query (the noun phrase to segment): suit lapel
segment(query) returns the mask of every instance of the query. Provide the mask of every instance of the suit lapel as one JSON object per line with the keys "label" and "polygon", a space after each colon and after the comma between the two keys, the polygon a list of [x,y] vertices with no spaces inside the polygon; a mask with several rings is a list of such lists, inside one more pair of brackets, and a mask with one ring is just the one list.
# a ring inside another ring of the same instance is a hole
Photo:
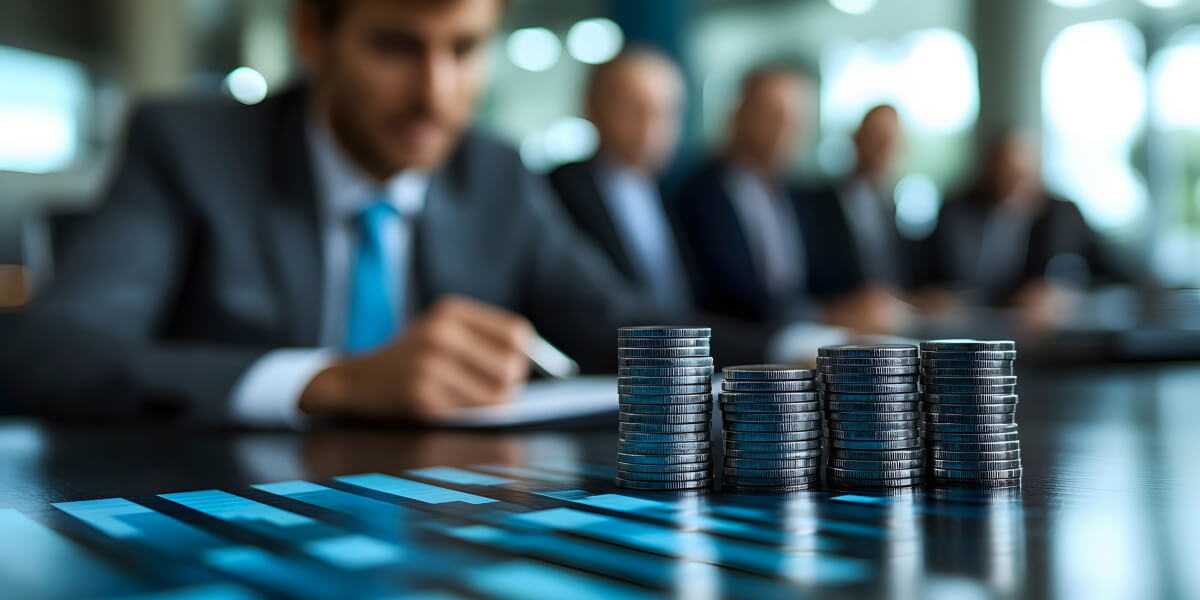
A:
{"label": "suit lapel", "polygon": [[602,245],[609,250],[609,254],[620,271],[632,280],[639,281],[641,273],[635,269],[607,206],[600,185],[600,166],[596,158],[592,158],[582,165],[585,178],[581,183],[585,196],[578,202],[578,209],[584,216],[584,222],[594,224],[594,232]]}
{"label": "suit lapel", "polygon": [[323,258],[317,212],[317,204],[312,179],[305,128],[305,94],[297,90],[291,99],[282,105],[273,138],[272,146],[276,152],[272,176],[275,193],[260,203],[259,229],[264,253],[282,314],[282,321],[292,343],[308,346],[318,345],[322,302]]}

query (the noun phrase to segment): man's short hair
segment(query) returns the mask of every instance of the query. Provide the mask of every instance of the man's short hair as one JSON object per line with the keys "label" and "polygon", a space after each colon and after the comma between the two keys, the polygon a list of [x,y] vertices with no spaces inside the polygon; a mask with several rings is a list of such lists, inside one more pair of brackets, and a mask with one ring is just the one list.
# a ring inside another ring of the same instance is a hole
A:
{"label": "man's short hair", "polygon": [[[313,5],[317,11],[320,21],[327,29],[336,26],[344,15],[345,10],[347,5],[354,0],[298,0]],[[499,0],[502,5],[502,9],[507,9],[510,5],[512,0]]]}
{"label": "man's short hair", "polygon": [[812,84],[817,84],[816,71],[803,62],[789,59],[778,59],[759,64],[746,72],[742,77],[740,84],[740,89],[743,96],[755,86],[767,80],[781,76],[788,76],[795,77]]}
{"label": "man's short hair", "polygon": [[675,67],[673,59],[660,49],[651,45],[636,44],[627,46],[611,59],[592,68],[589,72],[585,86],[585,98],[588,103],[595,99],[599,89],[607,84],[613,73],[628,63],[643,59],[658,60]]}

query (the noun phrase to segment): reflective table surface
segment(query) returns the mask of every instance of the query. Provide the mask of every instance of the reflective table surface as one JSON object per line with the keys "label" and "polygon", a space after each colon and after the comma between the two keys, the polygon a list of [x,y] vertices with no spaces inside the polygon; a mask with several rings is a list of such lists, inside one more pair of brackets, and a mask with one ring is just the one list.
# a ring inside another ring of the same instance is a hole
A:
{"label": "reflective table surface", "polygon": [[864,597],[929,598],[1198,598],[1200,588],[1200,365],[1173,364],[1020,371],[1018,420],[1025,468],[1022,488],[992,492],[928,487],[888,496],[822,489],[789,495],[679,494],[631,492],[614,487],[615,417],[591,426],[503,432],[343,429],[305,433],[192,431],[155,425],[96,426],[0,419],[0,598],[170,597],[175,598],[455,598],[677,598]]}

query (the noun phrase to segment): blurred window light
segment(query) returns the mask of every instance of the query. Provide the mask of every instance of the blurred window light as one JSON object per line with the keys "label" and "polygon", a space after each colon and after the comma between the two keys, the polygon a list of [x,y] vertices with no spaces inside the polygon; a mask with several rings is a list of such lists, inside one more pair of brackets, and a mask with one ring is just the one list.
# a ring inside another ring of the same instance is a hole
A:
{"label": "blurred window light", "polygon": [[540,131],[535,131],[526,135],[521,141],[519,145],[519,154],[522,162],[527,169],[536,173],[546,173],[550,168],[551,164],[549,160],[546,156],[545,147],[544,132]]}
{"label": "blurred window light", "polygon": [[588,64],[597,64],[605,62],[616,56],[620,51],[624,42],[624,36],[620,27],[610,19],[602,18],[594,18],[580,21],[574,24],[569,30],[566,37],[566,46],[570,55],[579,61]]}
{"label": "blurred window light", "polygon": [[0,169],[42,174],[68,167],[78,152],[78,132],[80,111],[88,85],[86,73],[78,63],[57,57],[9,47],[0,46],[0,99]]}
{"label": "blurred window light", "polygon": [[228,74],[224,81],[225,86],[229,93],[239,102],[249,105],[256,104],[265,99],[269,91],[266,79],[260,72],[250,67],[243,66],[235,69]]}
{"label": "blurred window light", "polygon": [[508,57],[512,63],[520,68],[534,72],[546,71],[551,68],[557,61],[561,52],[561,45],[557,36],[548,29],[540,27],[517,29],[508,36],[506,49]]}
{"label": "blurred window light", "polygon": [[877,3],[877,0],[829,0],[831,6],[840,11],[850,14],[860,15],[871,11]]}
{"label": "blurred window light", "polygon": [[1149,198],[1145,183],[1129,163],[1133,145],[1144,128],[1147,105],[1146,75],[1143,67],[1144,39],[1135,26],[1125,20],[1109,20],[1077,24],[1062,30],[1052,42],[1045,56],[1042,75],[1042,106],[1045,122],[1043,170],[1048,188],[1078,203],[1087,220],[1095,227],[1113,232],[1134,222],[1145,214]]}
{"label": "blurred window light", "polygon": [[1155,125],[1163,129],[1200,129],[1200,31],[1190,38],[1169,46],[1156,53],[1150,63],[1149,70],[1150,88],[1153,92],[1153,109],[1151,113]]}
{"label": "blurred window light", "polygon": [[1049,0],[1051,4],[1069,8],[1081,8],[1095,5],[1105,1],[1103,0]]}
{"label": "blurred window light", "polygon": [[1141,0],[1142,4],[1152,8],[1174,8],[1184,4],[1184,0]]}
{"label": "blurred window light", "polygon": [[960,33],[947,29],[929,29],[912,32],[895,44],[877,40],[863,43],[847,41],[836,44],[822,55],[821,66],[825,82],[822,88],[821,125],[837,130],[851,130],[872,106],[885,102],[894,104],[906,125],[925,133],[946,134],[968,130],[977,118],[979,102],[976,58],[973,46]]}
{"label": "blurred window light", "polygon": [[904,177],[896,184],[895,191],[896,225],[902,235],[910,239],[923,239],[929,236],[937,225],[939,212],[941,205],[941,195],[935,182],[927,175],[920,173],[914,173]]}
{"label": "blurred window light", "polygon": [[587,120],[577,117],[564,117],[551,124],[546,130],[544,138],[544,147],[546,157],[551,164],[559,164],[581,160],[588,157],[596,150],[598,143],[598,134],[593,124]]}
{"label": "blurred window light", "polygon": [[824,136],[818,144],[816,152],[818,164],[825,173],[832,177],[841,177],[850,173],[855,161],[855,149],[850,136],[843,134],[830,134]]}

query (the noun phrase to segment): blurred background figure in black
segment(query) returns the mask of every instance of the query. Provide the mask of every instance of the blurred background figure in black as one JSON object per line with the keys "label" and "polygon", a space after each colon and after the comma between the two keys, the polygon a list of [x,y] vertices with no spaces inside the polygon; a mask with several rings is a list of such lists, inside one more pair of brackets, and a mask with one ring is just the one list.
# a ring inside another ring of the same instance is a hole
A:
{"label": "blurred background figure in black", "polygon": [[1093,283],[1111,283],[1123,279],[1096,234],[1088,226],[1076,204],[1052,196],[1041,183],[1036,147],[1030,135],[1013,132],[998,137],[988,148],[977,182],[942,208],[937,229],[927,243],[924,261],[928,279],[971,303],[1011,305],[1023,311],[1034,324],[1049,325],[1066,314],[1071,304],[1071,291],[1087,290]]}
{"label": "blurred background figure in black", "polygon": [[590,158],[558,167],[547,176],[577,226],[604,250],[613,263],[629,281],[666,309],[687,307],[691,302],[692,291],[674,220],[664,199],[658,178],[674,154],[680,132],[684,97],[684,82],[678,68],[666,55],[648,48],[629,48],[610,61],[592,68],[585,90],[585,112],[598,134],[598,150]]}

